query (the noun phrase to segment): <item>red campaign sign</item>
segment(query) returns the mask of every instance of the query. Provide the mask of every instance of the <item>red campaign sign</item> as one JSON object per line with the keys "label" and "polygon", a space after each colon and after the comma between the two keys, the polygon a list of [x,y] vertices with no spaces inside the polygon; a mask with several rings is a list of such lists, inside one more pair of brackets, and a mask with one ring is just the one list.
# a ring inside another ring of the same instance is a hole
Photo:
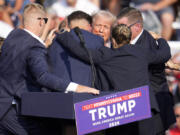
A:
{"label": "red campaign sign", "polygon": [[91,109],[98,107],[103,106],[110,104],[119,102],[131,99],[140,97],[141,96],[141,92],[136,92],[132,94],[125,95],[121,97],[114,98],[110,99],[95,103],[86,105],[84,106],[82,106],[82,111],[88,110]]}

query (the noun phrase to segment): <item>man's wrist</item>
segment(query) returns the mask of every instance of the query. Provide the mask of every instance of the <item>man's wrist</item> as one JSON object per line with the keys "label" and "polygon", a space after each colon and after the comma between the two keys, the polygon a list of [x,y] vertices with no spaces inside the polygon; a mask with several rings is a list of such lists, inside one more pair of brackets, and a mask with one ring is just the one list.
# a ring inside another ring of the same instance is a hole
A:
{"label": "man's wrist", "polygon": [[76,92],[78,85],[77,83],[71,82],[70,82],[66,89],[65,93],[67,93],[71,91],[72,92]]}

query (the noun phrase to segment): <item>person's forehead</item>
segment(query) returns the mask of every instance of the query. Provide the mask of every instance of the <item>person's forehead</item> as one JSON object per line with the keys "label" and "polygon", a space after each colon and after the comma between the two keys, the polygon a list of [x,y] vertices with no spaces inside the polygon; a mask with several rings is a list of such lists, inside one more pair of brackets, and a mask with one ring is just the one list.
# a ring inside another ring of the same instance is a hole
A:
{"label": "person's forehead", "polygon": [[175,110],[175,112],[179,113],[180,115],[180,107],[177,107]]}
{"label": "person's forehead", "polygon": [[77,27],[84,28],[89,28],[90,26],[89,22],[87,20],[83,19],[82,20],[80,19],[76,20],[72,20],[70,23],[71,28]]}
{"label": "person's forehead", "polygon": [[69,23],[78,22],[89,23],[88,20],[87,20],[83,18],[81,19],[77,19],[71,20],[71,22]]}
{"label": "person's forehead", "polygon": [[118,24],[128,24],[128,18],[127,17],[123,17],[117,20],[118,22]]}

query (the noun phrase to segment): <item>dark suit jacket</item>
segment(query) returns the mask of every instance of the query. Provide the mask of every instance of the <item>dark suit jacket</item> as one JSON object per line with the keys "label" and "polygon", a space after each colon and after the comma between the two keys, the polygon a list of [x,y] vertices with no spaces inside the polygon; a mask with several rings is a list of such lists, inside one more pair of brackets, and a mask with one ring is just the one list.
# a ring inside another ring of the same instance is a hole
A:
{"label": "dark suit jacket", "polygon": [[[65,91],[66,88],[70,82],[62,79],[49,73],[48,72],[48,66],[46,61],[46,57],[47,53],[46,48],[40,42],[25,31],[20,29],[14,29],[10,34],[5,41],[2,48],[2,52],[0,56],[0,110],[0,114],[3,109],[1,105],[2,105],[5,100],[2,99],[5,98],[15,98],[19,99],[20,98],[22,93],[33,91],[40,91],[42,87],[46,87],[53,90],[61,91]],[[12,99],[11,101],[7,101],[11,103],[12,103]]]}
{"label": "dark suit jacket", "polygon": [[[149,67],[148,72],[149,70],[149,75],[150,83],[152,87],[152,90],[155,92],[158,103],[160,110],[161,117],[164,125],[165,129],[168,129],[170,125],[174,123],[176,121],[173,109],[173,101],[171,93],[169,92],[169,88],[167,82],[165,74],[165,63],[160,63],[158,64],[151,64]],[[159,49],[159,45],[158,47],[156,41],[145,29],[142,34],[138,40],[137,41],[136,45],[142,48],[142,50],[148,50],[150,51]]]}
{"label": "dark suit jacket", "polygon": [[[168,92],[169,90],[167,82],[165,75],[165,63],[160,63],[158,64],[151,64],[149,67],[149,74],[151,85],[153,89],[153,91],[157,92],[161,92],[165,91]],[[145,49],[150,51],[152,50],[155,50],[159,48],[159,45],[158,47],[156,41],[145,29],[142,34],[138,40],[137,39],[136,45],[139,45],[137,46],[141,47],[144,51]]]}
{"label": "dark suit jacket", "polygon": [[[125,45],[124,46],[119,48],[120,49],[111,49],[104,47],[103,47],[98,50],[89,49],[93,57],[94,62],[97,66],[97,68],[101,70],[106,76],[110,82],[111,86],[114,90],[118,90],[121,91],[145,85],[149,85],[148,69],[148,65],[151,63],[157,63],[166,62],[170,57],[170,49],[165,40],[161,39],[158,40],[160,45],[158,50],[151,51],[145,50],[141,51],[143,50],[141,48],[137,46]],[[76,55],[78,58],[87,62],[88,62],[88,58],[86,53],[82,47],[77,45],[80,44],[74,40],[70,40],[72,37],[70,33],[64,33],[58,37],[58,41],[72,53]],[[158,106],[157,106],[153,91],[151,90],[150,89],[151,107],[158,110]],[[64,40],[62,39],[66,37],[68,40]],[[105,83],[101,81],[102,85]],[[76,45],[76,49],[74,49],[75,47]]]}
{"label": "dark suit jacket", "polygon": [[[76,58],[72,56],[72,54],[67,51],[62,47],[60,43],[57,42],[57,40],[56,38],[53,42],[52,46],[49,48],[48,52],[49,58],[50,68],[52,72],[60,77],[64,77],[68,80],[84,85],[91,86],[92,76],[91,68],[88,63],[83,62]],[[83,34],[84,39],[86,44],[86,47],[89,48],[97,49],[103,46],[104,44],[103,39],[100,37],[88,32],[89,31],[81,30]],[[74,40],[80,43],[80,41],[76,34],[75,34],[74,30],[71,30],[70,32],[73,36],[72,35],[72,40]],[[63,37],[63,40],[67,40],[66,37]],[[76,48],[75,46],[74,50]]]}

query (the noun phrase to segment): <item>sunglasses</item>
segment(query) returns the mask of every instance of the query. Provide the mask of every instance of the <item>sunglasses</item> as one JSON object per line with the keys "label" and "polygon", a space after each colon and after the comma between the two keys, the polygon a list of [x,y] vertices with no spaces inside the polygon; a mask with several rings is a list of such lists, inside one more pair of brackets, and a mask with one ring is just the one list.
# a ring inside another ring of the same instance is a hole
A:
{"label": "sunglasses", "polygon": [[39,20],[43,19],[46,25],[47,21],[48,23],[48,18],[39,18],[41,17],[37,18]]}

